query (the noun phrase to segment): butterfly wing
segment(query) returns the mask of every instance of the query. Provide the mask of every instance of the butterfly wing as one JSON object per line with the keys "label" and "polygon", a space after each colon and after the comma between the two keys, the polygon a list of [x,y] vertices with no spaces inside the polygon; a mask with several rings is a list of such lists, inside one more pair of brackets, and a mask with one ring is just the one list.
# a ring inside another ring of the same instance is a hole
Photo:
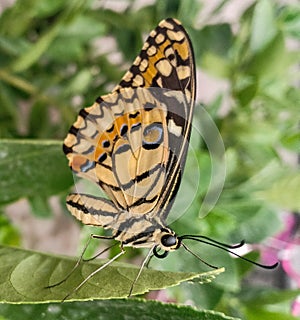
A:
{"label": "butterfly wing", "polygon": [[187,33],[178,20],[169,18],[160,22],[158,26],[150,33],[142,48],[141,52],[134,61],[133,64],[123,77],[119,85],[113,91],[117,91],[123,88],[129,87],[133,88],[138,87],[156,87],[179,91],[184,93],[189,104],[192,104],[195,99],[195,67],[194,56],[191,42]]}
{"label": "butterfly wing", "polygon": [[138,214],[147,213],[153,210],[158,200],[165,181],[165,169],[168,158],[168,136],[166,122],[167,111],[152,94],[150,89],[139,88],[135,89],[125,88],[119,93],[115,93],[103,96],[101,104],[95,103],[92,107],[84,109],[71,129],[64,143],[64,148],[71,168],[77,175],[95,182],[99,184],[118,208]]}
{"label": "butterfly wing", "polygon": [[[162,210],[167,214],[173,199],[178,189],[183,168],[186,157],[187,145],[189,139],[195,94],[195,77],[193,52],[189,39],[185,31],[178,21],[172,19],[168,19],[161,22],[155,30],[151,32],[140,54],[113,93],[98,98],[93,106],[81,110],[77,119],[71,128],[64,142],[64,149],[72,169],[78,175],[98,183],[114,203],[115,207],[136,214],[142,214],[151,212],[155,214]],[[72,206],[77,207],[72,201]],[[76,214],[80,215],[76,208]]]}
{"label": "butterfly wing", "polygon": [[[165,219],[171,207],[179,187],[186,159],[194,107],[196,82],[194,54],[191,42],[187,33],[178,20],[169,18],[160,22],[157,28],[151,32],[144,45],[139,55],[135,60],[129,71],[125,74],[120,83],[115,89],[117,91],[125,87],[142,87],[163,88],[179,92],[169,99],[166,122],[168,129],[168,139],[169,157],[166,172],[165,184],[163,188],[156,208]],[[159,100],[163,94],[163,91],[157,91]]]}
{"label": "butterfly wing", "polygon": [[74,216],[85,224],[89,225],[98,226],[110,228],[115,222],[118,212],[118,208],[116,208],[112,202],[106,199],[90,196],[92,195],[76,194],[69,194],[66,200],[66,205],[69,210]]}

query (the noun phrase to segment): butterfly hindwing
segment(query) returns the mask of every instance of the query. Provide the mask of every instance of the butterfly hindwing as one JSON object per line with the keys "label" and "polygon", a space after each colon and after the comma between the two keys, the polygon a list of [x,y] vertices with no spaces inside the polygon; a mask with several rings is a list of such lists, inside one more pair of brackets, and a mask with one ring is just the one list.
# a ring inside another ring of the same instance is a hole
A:
{"label": "butterfly hindwing", "polygon": [[111,201],[103,198],[94,197],[90,195],[78,194],[69,194],[66,200],[67,207],[71,214],[84,223],[84,224],[96,226],[101,226],[105,228],[111,228],[115,223],[115,219],[117,215],[118,210]]}

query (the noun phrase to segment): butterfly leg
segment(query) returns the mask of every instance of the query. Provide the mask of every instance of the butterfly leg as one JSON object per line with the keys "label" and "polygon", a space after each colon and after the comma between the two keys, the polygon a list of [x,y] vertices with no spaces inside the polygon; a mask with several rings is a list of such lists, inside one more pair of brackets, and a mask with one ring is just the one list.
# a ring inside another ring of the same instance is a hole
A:
{"label": "butterfly leg", "polygon": [[147,266],[149,261],[153,255],[153,248],[155,247],[152,247],[149,251],[142,264],[137,275],[131,285],[130,290],[128,296],[129,297],[130,297],[133,291],[134,286],[139,278],[145,266]]}
{"label": "butterfly leg", "polygon": [[153,252],[151,252],[151,256],[150,254],[149,258],[145,264],[145,268],[148,269],[149,267],[149,265],[151,261],[154,256]]}
{"label": "butterfly leg", "polygon": [[85,245],[83,250],[79,258],[76,263],[72,269],[67,275],[67,276],[60,281],[56,283],[47,286],[44,288],[52,288],[60,285],[66,281],[73,273],[73,272],[77,269],[81,262],[84,262],[92,260],[96,258],[102,254],[107,251],[112,247],[116,245],[117,244],[113,244],[113,245],[108,247],[93,257],[89,259],[84,259],[83,257],[92,239],[96,238],[97,239],[104,239],[108,240],[113,239],[113,237],[107,236],[102,236],[91,234],[88,240]]}
{"label": "butterfly leg", "polygon": [[96,274],[105,268],[118,258],[125,253],[125,251],[121,245],[121,251],[115,256],[107,262],[106,263],[102,265],[86,277],[78,286],[65,296],[63,300],[61,301],[63,302],[69,297],[76,292],[90,279]]}
{"label": "butterfly leg", "polygon": [[[117,242],[109,246],[92,257],[87,259],[83,259],[83,253],[80,258],[82,260],[80,261],[86,262],[91,261],[95,259],[100,256],[107,251],[108,251],[112,248],[120,244]],[[88,243],[90,242],[91,238],[98,239],[112,240],[115,238],[111,236],[103,236],[91,234],[91,236],[88,241]],[[88,246],[89,245],[85,246],[88,247]]]}

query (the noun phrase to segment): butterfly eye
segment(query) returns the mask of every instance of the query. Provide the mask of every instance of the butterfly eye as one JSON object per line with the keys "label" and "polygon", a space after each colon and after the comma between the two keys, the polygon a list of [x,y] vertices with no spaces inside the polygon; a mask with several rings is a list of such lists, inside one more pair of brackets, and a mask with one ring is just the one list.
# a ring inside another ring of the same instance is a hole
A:
{"label": "butterfly eye", "polygon": [[161,244],[165,247],[170,247],[177,246],[178,240],[176,236],[168,234],[167,234],[163,236],[162,236],[161,240]]}
{"label": "butterfly eye", "polygon": [[[170,250],[174,250],[178,248],[179,247],[181,242],[179,240],[176,235],[170,234],[169,233],[163,235],[160,240],[161,245],[155,246],[153,250],[153,252],[156,257],[161,259],[166,257],[168,254]],[[165,248],[165,250],[161,253],[158,252],[163,248]]]}

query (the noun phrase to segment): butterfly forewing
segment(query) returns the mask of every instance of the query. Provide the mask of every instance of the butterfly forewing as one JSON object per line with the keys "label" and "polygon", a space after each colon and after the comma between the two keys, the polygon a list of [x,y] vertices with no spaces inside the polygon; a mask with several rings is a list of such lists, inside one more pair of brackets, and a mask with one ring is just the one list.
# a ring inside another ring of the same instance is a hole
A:
{"label": "butterfly forewing", "polygon": [[[178,190],[185,163],[191,128],[195,96],[195,66],[193,50],[189,37],[185,30],[177,20],[173,19],[166,19],[161,22],[156,29],[151,32],[144,45],[139,55],[135,60],[129,71],[125,74],[120,83],[115,89],[116,91],[126,87],[152,87],[165,88],[171,90],[175,90],[183,94],[179,94],[169,93],[167,120],[169,140],[168,144],[169,152],[169,156],[166,175],[166,183],[161,193],[156,210],[165,218],[169,212],[175,196]],[[157,99],[160,101],[164,91],[157,90]]]}
{"label": "butterfly forewing", "polygon": [[155,87],[166,88],[171,90],[182,91],[190,104],[195,97],[195,81],[194,58],[191,43],[185,30],[179,22],[175,19],[167,19],[160,22],[157,28],[151,32],[144,44],[140,53],[134,61],[132,66],[124,76],[119,85],[113,90],[118,90],[125,87]]}
{"label": "butterfly forewing", "polygon": [[[143,229],[140,224],[148,225],[148,217],[156,217],[163,221],[168,213],[178,189],[186,157],[195,97],[195,81],[194,58],[189,38],[179,22],[173,19],[168,19],[161,22],[157,28],[151,32],[142,49],[132,66],[112,93],[98,98],[93,106],[81,110],[77,119],[64,142],[64,149],[72,169],[77,175],[95,182],[104,190],[113,203],[108,211],[106,201],[99,200],[97,206],[95,198],[85,195],[81,200],[73,194],[68,199],[68,207],[76,217],[87,224],[89,210],[91,221],[98,220],[97,225],[118,229],[123,224],[133,234],[137,232],[139,226],[141,233]],[[100,217],[95,218],[96,214],[101,215],[101,209],[107,215],[119,210],[114,219],[102,221]],[[84,202],[88,203],[84,210]],[[127,211],[127,215],[119,213]]]}

